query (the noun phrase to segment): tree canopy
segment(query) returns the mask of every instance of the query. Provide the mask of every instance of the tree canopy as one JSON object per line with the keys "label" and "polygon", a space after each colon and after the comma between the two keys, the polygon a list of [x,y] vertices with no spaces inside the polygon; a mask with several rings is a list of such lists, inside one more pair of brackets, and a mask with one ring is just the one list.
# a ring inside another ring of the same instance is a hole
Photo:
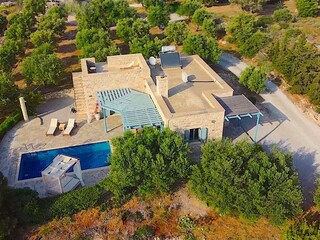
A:
{"label": "tree canopy", "polygon": [[304,17],[313,17],[317,16],[318,12],[319,12],[318,5],[319,5],[319,1],[317,0],[296,0],[296,8],[297,6],[299,16]]}
{"label": "tree canopy", "polygon": [[282,9],[279,9],[274,11],[273,15],[273,19],[277,22],[288,22],[292,21],[293,17],[290,11],[286,8]]}
{"label": "tree canopy", "polygon": [[228,0],[232,3],[235,3],[240,5],[243,10],[249,11],[251,12],[255,12],[262,9],[263,4],[267,2],[269,0]]}
{"label": "tree canopy", "polygon": [[249,90],[255,92],[255,93],[259,93],[265,90],[266,88],[266,82],[267,78],[266,74],[259,69],[257,69],[251,66],[251,67],[246,68],[241,75],[239,81],[242,85],[246,86]]}
{"label": "tree canopy", "polygon": [[139,18],[135,20],[132,18],[125,18],[118,21],[117,26],[116,32],[119,39],[123,40],[128,43],[131,39],[136,38],[141,38],[145,36],[149,35],[149,28],[150,28],[149,24],[144,21],[140,18]]}
{"label": "tree canopy", "polygon": [[200,1],[196,0],[186,0],[182,2],[181,7],[181,13],[185,15],[189,16],[189,18],[194,14],[196,10],[203,7],[203,5]]}
{"label": "tree canopy", "polygon": [[189,30],[187,24],[183,21],[179,22],[170,22],[166,29],[165,30],[165,34],[170,42],[174,42],[179,45],[183,43],[183,42],[187,37],[189,33]]}
{"label": "tree canopy", "polygon": [[4,35],[3,34],[6,29],[7,25],[8,22],[7,19],[4,15],[0,14],[0,35]]}
{"label": "tree canopy", "polygon": [[242,44],[239,49],[241,54],[248,57],[253,57],[264,47],[269,43],[269,39],[266,33],[259,31],[256,32],[246,40],[245,44]]}
{"label": "tree canopy", "polygon": [[12,76],[13,75],[9,72],[4,72],[0,71],[0,111],[4,111],[6,107],[7,107],[13,104],[12,103],[17,101],[17,98],[19,94],[18,92],[18,88],[14,83]]}
{"label": "tree canopy", "polygon": [[147,17],[148,21],[151,26],[157,26],[161,28],[163,28],[167,26],[170,19],[169,14],[169,13],[166,7],[162,7],[158,5],[157,6],[153,6],[149,8],[147,15]]}
{"label": "tree canopy", "polygon": [[55,45],[57,41],[55,37],[54,32],[50,30],[38,30],[31,34],[30,39],[34,47],[38,47],[43,44],[46,43],[50,44],[51,45]]}
{"label": "tree canopy", "polygon": [[228,140],[211,141],[207,142],[202,148],[202,156],[200,164],[194,167],[189,183],[191,190],[199,197],[211,206],[218,208],[221,213],[228,214],[237,214],[246,218],[255,220],[261,216],[267,216],[276,224],[282,224],[285,220],[290,219],[298,214],[302,213],[302,193],[300,188],[298,176],[292,165],[292,159],[291,155],[282,153],[274,148],[268,156],[263,150],[261,146],[244,141],[234,143]]}
{"label": "tree canopy", "polygon": [[198,9],[194,12],[194,13],[192,17],[192,22],[196,24],[197,26],[197,31],[200,25],[201,26],[206,18],[210,18],[211,17],[210,13],[205,9],[207,8],[200,8]]}
{"label": "tree canopy", "polygon": [[146,59],[152,56],[157,56],[161,49],[161,48],[164,44],[163,45],[164,42],[157,37],[156,38],[152,40],[149,36],[144,36],[146,37],[138,38],[134,38],[132,41],[131,40],[129,45],[130,49],[130,53],[142,53],[142,54]]}
{"label": "tree canopy", "polygon": [[217,32],[217,26],[214,18],[210,17],[211,18],[205,18],[202,24],[202,30],[204,34],[205,35],[209,37],[211,37],[216,38]]}
{"label": "tree canopy", "polygon": [[196,54],[197,54],[202,58],[207,61],[214,63],[219,61],[222,53],[218,46],[216,39],[213,38],[200,35],[189,35],[187,39],[184,41],[183,46],[183,52],[184,52],[191,55]]}
{"label": "tree canopy", "polygon": [[39,22],[38,30],[42,30],[51,31],[55,34],[58,35],[62,35],[66,28],[66,20],[67,14],[66,10],[63,7],[55,6],[48,10],[46,14],[40,17]]}
{"label": "tree canopy", "polygon": [[110,174],[100,185],[115,194],[115,197],[119,198],[137,189],[139,194],[144,195],[155,193],[170,191],[175,183],[180,180],[185,178],[189,173],[191,164],[188,158],[189,151],[189,146],[184,140],[182,135],[172,132],[169,128],[162,131],[154,128],[145,128],[135,135],[128,131],[122,136],[111,140],[113,148],[113,152],[110,158]]}

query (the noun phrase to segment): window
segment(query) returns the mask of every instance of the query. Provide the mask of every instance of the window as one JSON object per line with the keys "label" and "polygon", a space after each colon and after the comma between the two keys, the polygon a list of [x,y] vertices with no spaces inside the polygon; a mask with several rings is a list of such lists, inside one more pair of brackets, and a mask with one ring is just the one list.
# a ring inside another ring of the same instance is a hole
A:
{"label": "window", "polygon": [[185,133],[184,133],[186,141],[192,142],[193,141],[199,141],[203,142],[207,140],[207,135],[208,129],[206,128],[194,128],[196,129],[191,129],[185,130]]}

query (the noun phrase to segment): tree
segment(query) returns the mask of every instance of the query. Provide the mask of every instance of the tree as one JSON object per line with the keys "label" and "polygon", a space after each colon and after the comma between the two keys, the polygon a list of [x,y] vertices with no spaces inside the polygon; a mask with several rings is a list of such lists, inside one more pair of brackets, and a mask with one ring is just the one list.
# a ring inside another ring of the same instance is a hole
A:
{"label": "tree", "polygon": [[274,224],[282,224],[285,220],[290,219],[298,214],[302,213],[302,194],[297,173],[292,166],[292,158],[290,154],[284,154],[273,148],[269,156],[260,145],[242,141],[234,143],[228,139],[226,140],[210,141],[203,145],[200,164],[194,167],[189,183],[192,192],[211,206],[218,208],[220,212],[226,214],[239,215],[245,218],[254,220],[262,216],[268,216]]}
{"label": "tree", "polygon": [[9,38],[15,40],[24,40],[28,38],[30,36],[32,27],[35,23],[35,19],[33,15],[29,13],[26,13],[22,12],[20,13],[16,13],[9,21],[10,25],[8,29],[5,31],[5,35],[6,39]]}
{"label": "tree", "polygon": [[56,39],[53,31],[45,30],[38,30],[31,34],[30,39],[35,48],[36,48],[45,43],[49,43],[51,45],[55,45],[56,43]]}
{"label": "tree", "polygon": [[154,40],[151,39],[147,36],[146,36],[142,38],[135,38],[131,41],[129,45],[130,49],[130,53],[134,54],[135,53],[142,53],[142,54],[146,59],[152,56],[157,56],[160,51],[162,46],[163,46],[163,41],[156,37]]}
{"label": "tree", "polygon": [[116,30],[118,38],[127,42],[134,38],[140,38],[149,35],[149,24],[144,21],[140,18],[136,20],[132,18],[123,18],[125,19],[120,19],[117,24],[117,30]]}
{"label": "tree", "polygon": [[52,31],[57,35],[62,35],[64,32],[66,28],[66,19],[58,14],[54,12],[53,14],[48,13],[40,17],[39,21],[38,30],[43,30]]}
{"label": "tree", "polygon": [[10,72],[1,72],[0,70],[0,111],[4,111],[6,107],[7,107],[13,104],[12,103],[17,101],[18,95],[19,95],[17,86],[15,85],[13,80],[12,75]]}
{"label": "tree", "polygon": [[4,35],[3,34],[6,29],[6,25],[7,27],[8,22],[5,16],[1,14],[0,15],[0,35]]}
{"label": "tree", "polygon": [[0,71],[3,71],[7,72],[12,68],[16,61],[16,55],[19,55],[23,53],[24,51],[24,45],[22,41],[23,40],[18,40],[6,39],[2,47],[0,47]]}
{"label": "tree", "polygon": [[79,31],[78,32],[76,38],[76,44],[78,49],[82,49],[82,57],[95,57],[97,61],[105,61],[107,56],[110,55],[116,55],[119,53],[119,49],[116,46],[112,41],[108,32],[107,32],[102,29],[83,29]]}
{"label": "tree", "polygon": [[277,22],[288,22],[292,21],[293,17],[291,13],[288,9],[284,8],[285,9],[281,9],[274,11],[273,15],[273,19]]}
{"label": "tree", "polygon": [[214,18],[210,17],[209,18],[205,18],[202,25],[202,30],[205,36],[206,35],[208,37],[216,38],[217,32],[217,28],[216,23]]}
{"label": "tree", "polygon": [[58,58],[55,53],[50,53],[48,54],[40,51],[35,53],[33,53],[23,61],[22,70],[22,74],[25,76],[27,84],[33,83],[39,85],[57,84],[61,79],[63,70],[62,69],[62,62]]}
{"label": "tree", "polygon": [[196,24],[197,26],[197,31],[199,27],[199,26],[203,24],[204,19],[211,17],[210,13],[208,12],[207,12],[206,8],[200,8],[198,9],[197,9],[194,13],[192,17],[192,22]]}
{"label": "tree", "polygon": [[296,8],[297,6],[299,16],[304,17],[316,17],[318,14],[318,7],[319,1],[317,0],[296,0]]}
{"label": "tree", "polygon": [[197,0],[186,0],[182,2],[181,7],[181,13],[186,15],[190,18],[194,14],[196,10],[203,7],[203,5]]}
{"label": "tree", "polygon": [[189,33],[189,29],[187,25],[184,21],[180,22],[170,22],[165,30],[165,34],[170,42],[174,42],[179,45],[183,43],[183,42],[187,37]]}
{"label": "tree", "polygon": [[134,135],[128,131],[123,136],[112,139],[113,152],[110,158],[111,163],[109,176],[101,183],[102,187],[114,193],[116,198],[120,198],[133,191],[137,190],[139,194],[144,195],[161,193],[170,191],[176,182],[187,177],[190,171],[191,163],[188,157],[190,152],[188,144],[184,141],[183,136],[174,132],[167,128],[162,131],[155,128],[146,128]]}
{"label": "tree", "polygon": [[257,30],[255,24],[255,15],[251,14],[240,13],[239,15],[233,18],[227,28],[228,34],[229,32],[231,36],[231,40],[235,42],[240,46],[244,44],[245,44],[246,40],[252,36],[256,31]]}
{"label": "tree", "polygon": [[319,208],[320,208],[320,181],[318,178],[317,185],[316,192],[315,192],[313,200],[314,200],[315,205]]}
{"label": "tree", "polygon": [[265,84],[267,77],[265,73],[264,73],[259,69],[255,69],[253,66],[246,68],[242,74],[241,75],[239,81],[242,85],[246,86],[249,90],[254,92],[259,93],[265,90],[266,88],[266,82]]}
{"label": "tree", "polygon": [[144,7],[148,9],[153,6],[153,7],[155,6],[159,6],[164,7],[165,5],[165,1],[161,0],[143,0],[142,2]]}
{"label": "tree", "polygon": [[232,3],[240,4],[242,9],[247,11],[254,12],[255,12],[262,9],[263,4],[267,2],[267,0],[230,0],[231,4]]}
{"label": "tree", "polygon": [[148,21],[151,26],[157,26],[161,28],[165,27],[167,26],[170,19],[169,17],[169,13],[167,9],[160,6],[153,6],[155,7],[150,7],[148,12],[147,17]]}
{"label": "tree", "polygon": [[218,46],[216,39],[199,35],[189,35],[187,39],[184,41],[183,46],[183,52],[184,52],[191,55],[193,54],[197,54],[202,58],[207,61],[209,61],[212,63],[218,62],[220,59],[222,53]]}
{"label": "tree", "polygon": [[24,11],[26,11],[30,13],[34,16],[38,15],[40,13],[44,14],[45,12],[46,5],[47,1],[45,0],[26,0],[22,3],[24,3]]}
{"label": "tree", "polygon": [[256,31],[245,43],[246,44],[241,45],[240,49],[240,53],[245,56],[250,57],[254,57],[262,48],[266,46],[269,41],[269,39],[266,33],[260,31]]}

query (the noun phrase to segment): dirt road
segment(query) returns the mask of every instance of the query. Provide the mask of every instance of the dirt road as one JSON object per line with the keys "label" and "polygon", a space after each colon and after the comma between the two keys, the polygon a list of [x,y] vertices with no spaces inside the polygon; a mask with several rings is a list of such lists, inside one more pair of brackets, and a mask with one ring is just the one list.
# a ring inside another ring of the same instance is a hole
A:
{"label": "dirt road", "polygon": [[[263,145],[266,150],[270,150],[273,145],[285,151],[290,151],[293,155],[294,165],[298,171],[305,196],[308,204],[311,202],[311,194],[313,193],[316,179],[320,176],[320,127],[302,113],[275,84],[268,80],[267,85],[267,91],[261,94],[262,99],[257,106],[264,115],[259,126],[259,131],[257,140]],[[229,54],[223,54],[222,58],[219,64],[221,67],[232,72],[235,76],[240,76],[241,73],[248,65],[237,58]],[[251,137],[254,135],[254,121],[250,120],[241,122],[243,127]],[[246,134],[239,134],[238,138],[245,137]]]}

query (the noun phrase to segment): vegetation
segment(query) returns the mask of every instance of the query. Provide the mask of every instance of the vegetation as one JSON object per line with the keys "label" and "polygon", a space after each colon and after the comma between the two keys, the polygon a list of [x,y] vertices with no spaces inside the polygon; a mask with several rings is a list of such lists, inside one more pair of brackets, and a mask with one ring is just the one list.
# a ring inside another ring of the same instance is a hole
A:
{"label": "vegetation", "polygon": [[317,0],[296,0],[296,6],[298,10],[299,16],[304,17],[314,17],[318,15],[319,9],[318,10],[319,1]]}
{"label": "vegetation", "polygon": [[303,219],[295,222],[289,226],[288,230],[285,233],[285,239],[290,240],[315,240],[320,239],[320,225],[319,221],[315,220],[309,222],[305,219]]}
{"label": "vegetation", "polygon": [[6,29],[7,24],[8,22],[5,16],[1,14],[0,15],[0,36],[3,35],[3,34]]}
{"label": "vegetation", "polygon": [[192,17],[192,22],[196,24],[197,26],[197,31],[200,25],[201,26],[203,24],[204,20],[211,17],[210,13],[208,12],[207,12],[206,8],[201,8],[197,9],[194,13]]}
{"label": "vegetation", "polygon": [[247,39],[245,43],[240,46],[239,52],[244,56],[249,57],[253,57],[263,48],[269,43],[269,38],[266,33],[260,31],[256,31],[252,36]]}
{"label": "vegetation", "polygon": [[247,11],[254,12],[255,12],[262,9],[263,4],[267,2],[267,0],[228,0],[232,3],[235,3],[240,5],[242,9]]}
{"label": "vegetation", "polygon": [[250,91],[257,93],[259,93],[265,90],[266,88],[266,81],[267,77],[265,73],[264,73],[259,69],[257,69],[251,66],[246,69],[243,72],[240,77],[239,82],[243,85],[247,87]]}
{"label": "vegetation", "polygon": [[168,24],[170,19],[169,17],[169,13],[167,9],[157,5],[158,6],[152,6],[148,11],[147,17],[148,21],[151,26],[157,26],[161,28],[165,28]]}
{"label": "vegetation", "polygon": [[216,39],[213,38],[200,35],[189,35],[187,39],[184,41],[183,46],[183,52],[184,52],[191,55],[196,54],[197,54],[202,58],[207,61],[214,63],[219,61],[222,53],[218,46]]}
{"label": "vegetation", "polygon": [[67,193],[59,197],[53,204],[50,209],[50,210],[52,217],[56,218],[60,218],[66,216],[70,216],[73,214],[86,209],[93,208],[98,202],[101,196],[101,192],[99,188],[96,186],[92,187],[86,187],[76,190]]}
{"label": "vegetation", "polygon": [[44,30],[51,31],[57,35],[61,35],[65,30],[66,26],[66,21],[67,13],[64,7],[55,6],[51,8],[50,8],[45,15],[41,16],[39,20],[39,24],[38,29],[40,30]]}
{"label": "vegetation", "polygon": [[165,30],[165,34],[167,37],[168,41],[173,42],[174,42],[179,45],[183,43],[183,42],[187,37],[189,33],[189,30],[187,24],[183,21],[181,22],[173,22],[169,23],[169,24]]}
{"label": "vegetation", "polygon": [[205,18],[202,24],[202,27],[201,27],[204,34],[205,35],[209,37],[216,38],[217,32],[217,26],[214,18],[210,17],[211,18]]}
{"label": "vegetation", "polygon": [[8,106],[12,105],[13,102],[15,102],[18,96],[19,95],[17,86],[14,84],[11,73],[4,72],[0,72],[0,111],[4,111]]}
{"label": "vegetation", "polygon": [[45,43],[47,43],[51,45],[55,45],[57,42],[56,38],[55,37],[54,32],[51,30],[38,30],[31,34],[30,39],[32,43],[36,48],[40,46]]}
{"label": "vegetation", "polygon": [[318,180],[317,185],[316,191],[314,195],[314,199],[313,199],[316,206],[320,209],[320,180]]}
{"label": "vegetation", "polygon": [[110,174],[101,184],[102,187],[114,193],[115,197],[118,199],[131,192],[137,190],[140,195],[147,195],[170,191],[176,182],[186,177],[190,170],[190,163],[188,156],[190,151],[188,145],[180,134],[175,133],[168,129],[161,131],[154,128],[145,128],[135,135],[130,132],[126,132],[123,137],[112,139],[113,152],[110,158]]}
{"label": "vegetation", "polygon": [[130,53],[141,53],[146,59],[152,56],[157,56],[160,51],[162,46],[164,45],[164,41],[163,41],[158,38],[157,37],[152,40],[149,36],[144,36],[146,37],[139,38],[135,38],[131,41],[129,45],[130,47]]}
{"label": "vegetation", "polygon": [[118,38],[128,43],[131,39],[136,38],[141,38],[149,35],[149,31],[150,27],[149,24],[144,21],[140,18],[136,20],[132,18],[126,18],[119,20],[117,24],[117,31],[116,31]]}
{"label": "vegetation", "polygon": [[57,84],[61,80],[62,72],[62,65],[61,61],[57,58],[56,54],[50,51],[50,45],[44,44],[37,49],[28,57],[24,60],[22,68],[22,73],[26,79],[26,83],[29,84],[33,83],[39,85]]}
{"label": "vegetation", "polygon": [[262,216],[268,216],[274,224],[282,224],[286,219],[290,219],[301,213],[302,195],[297,174],[292,165],[292,158],[289,154],[284,154],[273,148],[269,156],[262,150],[261,146],[243,141],[234,143],[230,140],[222,140],[220,141],[208,141],[202,148],[202,158],[200,164],[194,168],[189,183],[192,191],[209,205],[219,209],[222,214],[238,214],[245,218],[254,220]]}
{"label": "vegetation", "polygon": [[284,8],[285,9],[281,9],[274,11],[273,15],[273,19],[277,22],[288,22],[292,21],[293,17],[291,13],[288,9]]}
{"label": "vegetation", "polygon": [[203,7],[202,3],[196,0],[186,0],[182,2],[181,7],[181,14],[189,16],[189,19],[194,14],[196,10]]}

